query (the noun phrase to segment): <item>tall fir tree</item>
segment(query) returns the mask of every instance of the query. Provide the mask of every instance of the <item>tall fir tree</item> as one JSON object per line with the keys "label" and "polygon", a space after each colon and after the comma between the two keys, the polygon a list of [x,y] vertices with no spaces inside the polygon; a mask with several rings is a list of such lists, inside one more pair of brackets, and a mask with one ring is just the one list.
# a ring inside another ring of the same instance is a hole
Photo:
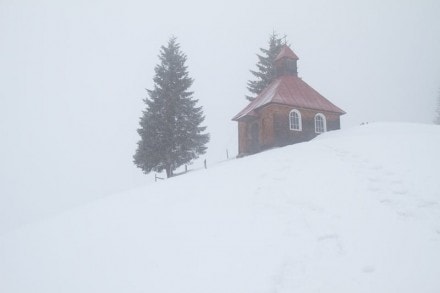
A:
{"label": "tall fir tree", "polygon": [[280,51],[282,46],[286,44],[285,37],[278,37],[278,35],[275,31],[269,36],[268,49],[260,48],[261,54],[257,54],[258,60],[256,65],[258,71],[250,70],[252,74],[256,77],[256,80],[249,80],[247,84],[247,89],[254,95],[247,95],[245,98],[251,101],[266,87],[276,78],[276,73],[274,65],[274,61]]}
{"label": "tall fir tree", "polygon": [[190,162],[206,152],[210,134],[204,133],[207,128],[201,125],[204,120],[202,107],[197,106],[198,100],[193,98],[193,93],[189,89],[193,82],[188,73],[186,63],[187,57],[181,50],[174,36],[168,42],[167,46],[162,46],[159,57],[160,62],[155,68],[154,86],[153,90],[147,90],[149,97],[144,100],[147,106],[140,120],[140,127],[138,131],[141,138],[134,156],[134,164],[146,173],[153,171],[160,172],[165,170],[168,178],[173,176],[173,171],[180,166]]}
{"label": "tall fir tree", "polygon": [[435,114],[437,116],[434,119],[434,124],[440,125],[440,90],[439,90],[437,98],[437,106]]}

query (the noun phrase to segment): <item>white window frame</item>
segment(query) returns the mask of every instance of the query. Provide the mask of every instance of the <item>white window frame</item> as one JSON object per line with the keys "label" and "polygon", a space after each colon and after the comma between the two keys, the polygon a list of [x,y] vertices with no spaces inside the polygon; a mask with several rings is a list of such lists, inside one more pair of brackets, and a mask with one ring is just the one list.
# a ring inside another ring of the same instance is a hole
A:
{"label": "white window frame", "polygon": [[[327,131],[326,121],[326,117],[321,113],[317,113],[315,116],[314,120],[315,124],[315,133],[319,134]],[[318,127],[318,119],[321,118],[322,123],[322,129],[320,129],[321,127]]]}
{"label": "white window frame", "polygon": [[[289,112],[289,126],[290,130],[297,131],[302,131],[302,119],[301,114],[298,109],[294,109]],[[295,128],[294,121],[292,121],[295,117],[295,113],[298,119],[298,128]]]}

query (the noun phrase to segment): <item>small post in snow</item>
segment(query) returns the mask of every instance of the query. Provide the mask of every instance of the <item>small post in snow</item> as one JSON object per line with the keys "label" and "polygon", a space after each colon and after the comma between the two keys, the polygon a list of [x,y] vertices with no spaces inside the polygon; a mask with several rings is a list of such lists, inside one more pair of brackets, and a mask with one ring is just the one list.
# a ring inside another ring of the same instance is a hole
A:
{"label": "small post in snow", "polygon": [[157,182],[157,180],[164,180],[164,178],[158,177],[156,173],[155,174],[155,182]]}
{"label": "small post in snow", "polygon": [[204,168],[207,169],[207,162],[205,158],[204,163]]}

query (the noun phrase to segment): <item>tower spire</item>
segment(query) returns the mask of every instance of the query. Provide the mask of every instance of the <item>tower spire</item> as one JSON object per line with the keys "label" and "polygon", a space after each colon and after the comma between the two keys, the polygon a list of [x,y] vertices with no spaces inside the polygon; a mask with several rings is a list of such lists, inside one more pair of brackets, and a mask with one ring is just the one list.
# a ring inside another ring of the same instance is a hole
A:
{"label": "tower spire", "polygon": [[298,76],[297,67],[297,60],[300,60],[299,59],[295,53],[291,50],[289,46],[285,44],[286,45],[283,45],[280,52],[274,61],[277,74],[277,76],[289,75]]}

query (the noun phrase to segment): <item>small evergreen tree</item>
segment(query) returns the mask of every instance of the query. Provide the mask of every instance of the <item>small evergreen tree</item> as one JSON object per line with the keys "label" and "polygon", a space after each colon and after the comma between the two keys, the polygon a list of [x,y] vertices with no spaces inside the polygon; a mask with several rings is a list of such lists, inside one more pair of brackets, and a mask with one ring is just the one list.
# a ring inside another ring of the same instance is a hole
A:
{"label": "small evergreen tree", "polygon": [[276,78],[276,72],[274,66],[274,61],[280,51],[282,46],[287,43],[282,38],[278,37],[277,33],[275,31],[270,35],[268,45],[269,45],[268,49],[260,48],[261,54],[257,54],[258,60],[257,64],[256,64],[258,71],[250,70],[253,75],[258,79],[254,80],[249,80],[247,88],[254,96],[246,96],[247,100],[251,101],[266,87]]}
{"label": "small evergreen tree", "polygon": [[193,98],[193,92],[188,91],[194,80],[189,77],[185,63],[187,58],[185,54],[180,51],[180,45],[176,42],[176,38],[172,37],[169,41],[167,46],[162,46],[159,57],[160,63],[155,68],[154,86],[153,90],[147,90],[149,97],[144,100],[147,106],[140,120],[140,127],[138,131],[141,138],[134,156],[134,164],[146,173],[153,171],[160,172],[165,170],[168,178],[173,175],[173,170],[182,165],[187,164],[206,152],[206,145],[209,140],[209,134],[203,133],[207,128],[200,125],[204,120],[202,108],[197,106],[198,100]]}
{"label": "small evergreen tree", "polygon": [[433,122],[434,122],[434,124],[440,125],[440,89],[437,97],[437,106],[435,116],[436,114],[436,116]]}

